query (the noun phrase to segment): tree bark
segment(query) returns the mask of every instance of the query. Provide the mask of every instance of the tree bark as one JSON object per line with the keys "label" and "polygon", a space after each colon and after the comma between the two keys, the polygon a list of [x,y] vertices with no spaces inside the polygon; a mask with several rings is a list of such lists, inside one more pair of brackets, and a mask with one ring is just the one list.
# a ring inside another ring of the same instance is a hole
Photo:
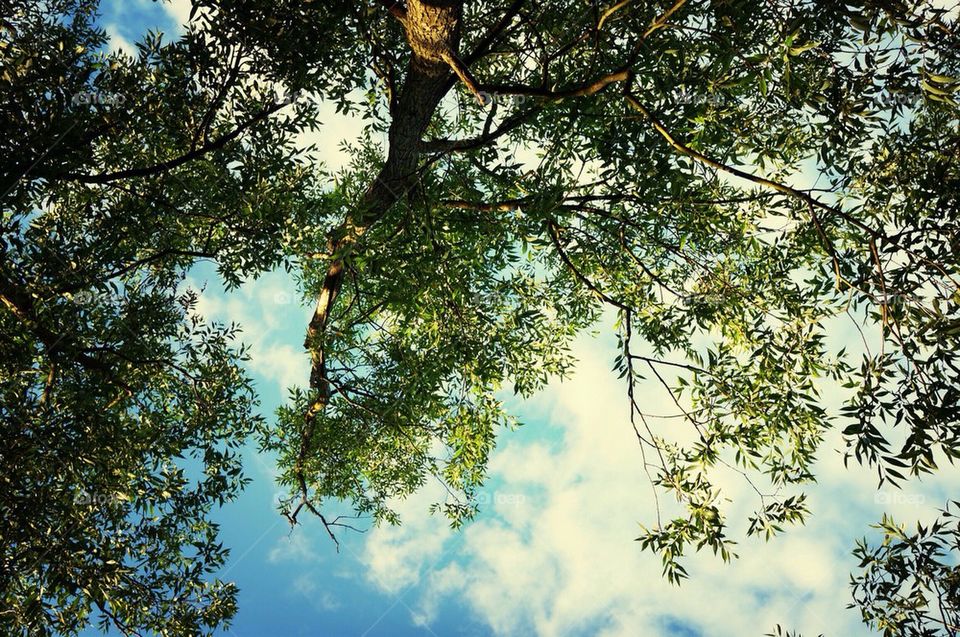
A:
{"label": "tree bark", "polygon": [[408,0],[405,10],[393,2],[391,12],[402,25],[412,53],[388,135],[388,151],[386,159],[377,176],[366,190],[360,202],[330,238],[331,258],[306,335],[305,344],[311,355],[310,387],[316,392],[305,414],[305,428],[295,469],[304,497],[307,493],[302,465],[310,451],[314,418],[325,408],[330,396],[324,343],[330,315],[342,286],[348,256],[363,233],[378,220],[407,192],[417,183],[423,136],[440,101],[451,87],[449,58],[456,56],[459,44],[463,0]]}

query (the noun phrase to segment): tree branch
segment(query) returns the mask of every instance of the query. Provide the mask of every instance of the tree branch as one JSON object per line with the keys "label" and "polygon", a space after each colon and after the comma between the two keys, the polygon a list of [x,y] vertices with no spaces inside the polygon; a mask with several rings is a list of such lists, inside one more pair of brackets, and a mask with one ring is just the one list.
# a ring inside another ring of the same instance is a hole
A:
{"label": "tree branch", "polygon": [[232,131],[185,154],[170,160],[149,166],[134,168],[107,173],[94,174],[66,173],[52,176],[53,179],[92,184],[103,184],[122,179],[150,176],[166,172],[213,151],[219,150],[238,137],[252,126],[263,120],[284,107],[287,103],[278,103],[263,109]]}
{"label": "tree branch", "polygon": [[598,93],[606,88],[612,83],[629,80],[633,72],[628,68],[621,68],[600,77],[593,81],[579,84],[560,90],[551,90],[546,88],[515,84],[489,84],[481,85],[480,89],[485,92],[502,95],[516,95],[540,98],[550,101],[557,101],[573,97],[589,96]]}
{"label": "tree branch", "polygon": [[457,140],[434,140],[422,142],[421,147],[425,152],[438,152],[442,153],[454,151],[465,151],[480,148],[494,141],[521,126],[532,116],[539,112],[540,108],[532,108],[512,114],[495,130],[486,132],[476,137]]}
{"label": "tree branch", "polygon": [[466,64],[462,62],[452,50],[448,48],[442,52],[442,58],[454,72],[461,81],[475,97],[481,106],[485,105],[486,101],[478,87],[475,79],[469,70]]}
{"label": "tree branch", "polygon": [[402,23],[404,23],[407,17],[406,10],[402,3],[397,0],[376,0],[378,4],[386,8],[392,16]]}
{"label": "tree branch", "polygon": [[[589,96],[600,92],[610,85],[616,82],[629,80],[632,72],[628,69],[622,69],[603,76],[593,81],[572,86],[562,90],[554,91],[547,89],[522,85],[495,84],[481,85],[477,87],[482,93],[493,95],[495,100],[497,95],[516,95],[541,98],[548,103],[575,97]],[[540,112],[544,108],[542,104],[512,114],[506,118],[496,130],[487,132],[476,137],[457,140],[430,140],[422,142],[421,148],[428,152],[444,152],[472,150],[486,145],[521,126],[532,116]]]}
{"label": "tree branch", "polygon": [[873,228],[838,208],[825,203],[813,197],[806,192],[781,183],[770,180],[722,163],[695,150],[675,138],[671,132],[628,90],[624,95],[629,105],[648,119],[655,130],[677,151],[701,163],[735,176],[797,198],[812,206],[826,211],[842,218],[876,238],[885,237],[883,233]]}
{"label": "tree branch", "polygon": [[601,290],[600,288],[578,269],[564,249],[560,241],[559,234],[560,227],[554,221],[548,220],[548,234],[559,256],[570,272],[585,286],[595,294],[603,301],[625,312],[629,312],[632,310],[627,305],[611,297]]}

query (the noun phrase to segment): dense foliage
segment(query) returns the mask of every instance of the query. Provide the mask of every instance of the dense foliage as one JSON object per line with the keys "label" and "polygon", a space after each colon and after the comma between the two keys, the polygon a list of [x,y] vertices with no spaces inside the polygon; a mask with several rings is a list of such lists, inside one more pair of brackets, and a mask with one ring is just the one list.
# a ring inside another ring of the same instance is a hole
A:
{"label": "dense foliage", "polygon": [[854,554],[861,562],[861,571],[852,578],[854,603],[861,610],[864,621],[877,627],[885,637],[955,634],[960,626],[960,568],[955,557],[960,548],[960,521],[956,510],[960,503],[951,502],[938,519],[928,526],[917,524],[915,533],[908,534],[905,528],[887,516],[876,527],[883,532],[880,545],[872,546],[865,540],[858,542]]}
{"label": "dense foliage", "polygon": [[[660,554],[668,579],[681,580],[683,553],[707,547],[728,559],[735,534],[773,535],[808,514],[802,490],[827,431],[842,429],[851,460],[875,467],[880,482],[895,484],[960,457],[960,226],[960,105],[960,40],[957,8],[931,2],[802,2],[714,0],[672,2],[340,2],[196,0],[186,33],[178,39],[146,34],[135,57],[106,52],[91,0],[22,1],[2,17],[2,250],[2,426],[6,449],[0,464],[3,600],[0,625],[12,633],[75,632],[95,610],[120,629],[189,635],[216,625],[233,614],[233,590],[207,577],[224,558],[206,513],[242,485],[235,449],[255,433],[261,447],[278,455],[288,519],[312,511],[335,533],[324,504],[341,499],[377,521],[397,521],[389,503],[436,477],[450,495],[437,505],[456,526],[471,516],[497,432],[513,422],[494,395],[505,385],[526,396],[571,367],[570,341],[603,317],[615,318],[620,351],[612,352],[645,466],[662,504],[649,517],[639,544]],[[229,286],[281,264],[296,268],[305,297],[317,301],[305,342],[313,369],[272,424],[259,421],[231,326],[204,326],[182,276],[197,259],[213,260]],[[885,522],[885,549],[857,548],[866,570],[853,581],[866,622],[893,635],[955,635],[956,575],[943,556]],[[367,123],[346,167],[331,175],[294,141],[315,126],[322,101]],[[728,520],[712,477],[718,468],[739,471],[759,496],[750,520]],[[642,387],[654,387],[676,411],[665,421],[637,401]],[[823,396],[839,386],[847,403],[836,411]],[[924,595],[905,596],[895,586],[912,578]],[[945,522],[929,530],[950,551]]]}
{"label": "dense foliage", "polygon": [[[207,515],[244,486],[238,449],[261,424],[256,397],[240,365],[245,355],[235,341],[236,326],[207,325],[195,311],[197,292],[184,287],[184,270],[200,258],[216,258],[225,279],[234,282],[280,261],[269,249],[286,233],[306,170],[294,161],[283,119],[256,128],[247,124],[277,109],[229,83],[204,85],[204,78],[227,78],[233,48],[200,46],[197,38],[170,43],[153,34],[143,38],[138,58],[104,53],[104,35],[95,25],[95,3],[67,1],[42,3],[24,2],[3,16],[2,55],[2,234],[0,238],[0,397],[0,486],[0,631],[5,635],[74,634],[91,620],[118,628],[181,635],[207,633],[235,613],[235,586],[209,576],[223,564],[226,554]],[[218,87],[216,95],[196,87]],[[216,148],[216,162],[205,159]]]}

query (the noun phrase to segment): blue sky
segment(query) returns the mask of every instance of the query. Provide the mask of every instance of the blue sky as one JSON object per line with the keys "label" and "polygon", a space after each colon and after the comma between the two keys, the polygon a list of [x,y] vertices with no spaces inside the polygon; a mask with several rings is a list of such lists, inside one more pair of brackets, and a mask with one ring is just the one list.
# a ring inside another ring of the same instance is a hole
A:
{"label": "blue sky", "polygon": [[[272,459],[248,449],[245,462],[252,483],[240,499],[218,512],[223,542],[233,550],[222,575],[240,585],[240,611],[226,635],[234,637],[289,636],[523,635],[572,636],[586,635],[670,637],[763,635],[779,623],[805,634],[867,635],[855,612],[846,609],[852,544],[887,509],[906,521],[932,518],[958,476],[945,473],[923,484],[908,484],[901,494],[877,493],[871,471],[842,468],[839,437],[829,439],[820,453],[819,484],[809,490],[813,520],[769,544],[738,536],[741,559],[726,565],[709,555],[695,556],[686,563],[692,579],[677,589],[661,579],[658,558],[638,549],[639,522],[652,522],[652,500],[628,419],[623,388],[610,371],[613,354],[606,323],[598,336],[586,335],[576,343],[580,362],[574,378],[524,402],[504,394],[504,400],[526,425],[515,432],[505,432],[491,461],[482,515],[456,534],[441,519],[428,516],[427,506],[439,495],[433,486],[399,505],[404,526],[341,534],[340,554],[313,519],[292,530],[276,510]],[[268,417],[284,399],[286,387],[306,381],[308,361],[301,344],[310,309],[300,305],[293,281],[281,272],[270,273],[227,295],[211,267],[203,265],[191,272],[190,284],[205,288],[199,311],[213,320],[241,322],[253,354],[249,365]],[[189,12],[188,0],[164,5],[145,0],[104,1],[102,21],[117,48],[129,47],[148,26],[173,34]],[[342,158],[334,148],[356,132],[356,123],[328,116],[322,129],[311,136],[332,167]],[[731,500],[729,518],[742,521],[757,504],[740,477],[732,474],[718,480]],[[639,397],[654,412],[669,411],[662,395],[652,391]],[[851,336],[842,330],[834,337],[844,341]]]}

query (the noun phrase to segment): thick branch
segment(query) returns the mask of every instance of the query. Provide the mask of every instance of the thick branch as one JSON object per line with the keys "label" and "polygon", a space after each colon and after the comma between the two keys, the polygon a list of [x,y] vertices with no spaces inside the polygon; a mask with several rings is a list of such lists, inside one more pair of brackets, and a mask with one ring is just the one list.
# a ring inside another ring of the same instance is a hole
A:
{"label": "thick branch", "polygon": [[[484,94],[492,95],[495,100],[497,95],[513,95],[540,98],[546,103],[551,103],[574,97],[590,96],[600,92],[611,84],[629,79],[631,74],[630,69],[622,69],[603,76],[593,81],[576,85],[560,90],[552,90],[524,85],[493,84],[481,85],[477,88]],[[542,110],[544,103],[511,114],[505,119],[496,130],[488,131],[476,137],[458,140],[430,140],[422,143],[422,148],[429,152],[443,152],[472,150],[486,145],[516,129]]]}
{"label": "thick branch", "polygon": [[479,86],[482,91],[502,95],[516,95],[541,98],[550,101],[556,101],[574,97],[588,96],[596,94],[615,82],[625,81],[631,78],[631,71],[627,68],[622,68],[602,76],[593,81],[579,84],[560,90],[553,90],[541,87],[515,84],[486,84]]}
{"label": "thick branch", "polygon": [[468,89],[476,98],[481,106],[485,105],[486,101],[478,87],[475,79],[466,64],[461,61],[454,52],[447,50],[442,53],[442,59],[448,64],[455,74]]}
{"label": "thick branch", "polygon": [[488,53],[491,47],[499,38],[517,15],[525,0],[514,0],[504,13],[500,20],[491,27],[479,40],[472,51],[465,58],[465,63],[470,64],[478,60]]}
{"label": "thick branch", "polygon": [[[359,238],[417,183],[421,153],[420,140],[441,100],[451,86],[448,59],[459,43],[459,25],[462,9],[460,0],[441,1],[411,0],[407,5],[403,22],[412,55],[388,135],[388,152],[386,160],[376,178],[367,189],[357,207],[349,213],[343,224],[333,235],[330,242],[331,259],[317,301],[316,307],[308,327],[304,345],[311,355],[310,385],[314,395],[304,414],[304,422],[298,454],[292,470],[303,499],[309,499],[305,464],[313,449],[313,440],[316,418],[325,408],[331,396],[327,365],[325,338],[333,307],[342,287],[348,259]],[[307,503],[308,509],[317,513],[313,506]]]}
{"label": "thick branch", "polygon": [[438,152],[442,153],[454,151],[462,151],[473,150],[484,146],[496,140],[521,126],[534,115],[539,112],[541,108],[530,108],[513,114],[504,120],[502,124],[496,129],[472,138],[457,140],[430,140],[422,143],[422,149],[427,152]]}

